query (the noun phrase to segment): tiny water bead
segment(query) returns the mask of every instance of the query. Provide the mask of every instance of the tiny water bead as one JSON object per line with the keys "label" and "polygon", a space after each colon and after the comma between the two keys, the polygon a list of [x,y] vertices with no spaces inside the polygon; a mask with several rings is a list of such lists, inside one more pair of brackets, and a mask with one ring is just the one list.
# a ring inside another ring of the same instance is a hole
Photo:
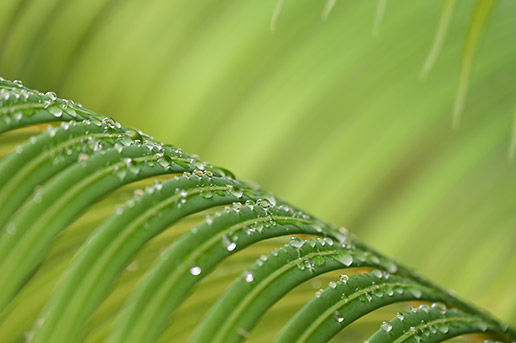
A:
{"label": "tiny water bead", "polygon": [[234,241],[226,235],[225,234],[222,238],[222,242],[228,252],[234,251],[236,249],[237,245],[235,241]]}
{"label": "tiny water bead", "polygon": [[389,273],[394,274],[398,271],[398,268],[395,262],[389,260],[389,261],[386,262],[386,267],[389,272]]}
{"label": "tiny water bead", "polygon": [[384,321],[381,325],[381,327],[384,331],[389,332],[392,330],[392,325],[389,323]]}
{"label": "tiny water bead", "polygon": [[305,241],[298,237],[291,237],[291,240],[289,242],[290,245],[298,249],[302,247]]}
{"label": "tiny water bead", "polygon": [[338,260],[346,266],[351,266],[353,263],[353,258],[352,256],[348,254],[343,254],[345,255],[338,256]]}
{"label": "tiny water bead", "polygon": [[342,274],[339,276],[339,280],[344,283],[347,283],[348,279],[349,281],[349,276],[346,274]]}
{"label": "tiny water bead", "polygon": [[431,308],[437,309],[444,313],[445,311],[446,313],[447,307],[444,303],[436,302],[434,303],[432,303]]}
{"label": "tiny water bead", "polygon": [[377,269],[375,269],[370,273],[379,278],[381,278],[385,275],[382,273],[383,272]]}
{"label": "tiny water bead", "polygon": [[444,325],[440,325],[437,327],[438,331],[442,333],[443,334],[447,334],[449,331],[449,327],[447,325],[443,324]]}
{"label": "tiny water bead", "polygon": [[409,291],[414,297],[418,298],[421,298],[422,294],[421,290],[417,288],[413,287],[411,287],[410,289],[409,287]]}
{"label": "tiny water bead", "polygon": [[236,243],[235,242],[231,242],[227,247],[228,252],[229,251],[231,251],[235,250],[236,247]]}
{"label": "tiny water bead", "polygon": [[62,117],[63,113],[62,109],[57,106],[53,106],[48,108],[48,112],[52,114],[54,116],[58,118]]}
{"label": "tiny water bead", "polygon": [[245,281],[248,283],[252,282],[253,280],[254,282],[254,277],[253,273],[249,272],[247,272],[245,277]]}
{"label": "tiny water bead", "polygon": [[196,266],[195,266],[190,269],[190,273],[195,276],[196,276],[200,275],[202,271],[200,267]]}
{"label": "tiny water bead", "polygon": [[428,313],[430,310],[430,306],[427,305],[427,304],[423,304],[419,306],[417,310],[422,311],[426,313]]}

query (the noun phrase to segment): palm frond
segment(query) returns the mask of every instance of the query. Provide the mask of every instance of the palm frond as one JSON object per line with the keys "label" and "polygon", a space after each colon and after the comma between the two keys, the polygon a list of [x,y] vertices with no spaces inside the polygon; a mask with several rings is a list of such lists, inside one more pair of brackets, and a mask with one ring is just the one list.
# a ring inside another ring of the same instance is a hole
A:
{"label": "palm frond", "polygon": [[[308,313],[319,317],[311,328],[298,324],[307,319],[307,309],[302,309],[286,327],[279,341],[297,333],[306,339],[324,341],[355,320],[374,310],[391,303],[410,300],[438,301],[452,308],[444,311],[424,308],[406,315],[406,322],[398,323],[397,319],[382,325],[389,328],[387,337],[380,330],[369,341],[393,341],[418,335],[431,342],[469,333],[489,333],[492,337],[508,341],[516,339],[516,332],[490,315],[465,302],[367,246],[346,231],[323,222],[259,188],[238,180],[227,170],[213,166],[174,147],[163,144],[140,131],[126,128],[112,119],[95,114],[72,102],[25,88],[21,83],[0,80],[1,108],[0,129],[5,135],[30,125],[49,124],[48,128],[6,156],[0,163],[0,171],[4,177],[0,189],[7,199],[1,213],[3,229],[0,235],[0,275],[8,276],[0,279],[2,313],[16,313],[18,308],[33,308],[21,316],[33,327],[25,335],[32,342],[81,341],[88,333],[88,323],[97,323],[90,341],[129,342],[155,341],[164,333],[172,316],[189,297],[196,285],[219,268],[223,260],[262,241],[288,236],[304,235],[306,239],[292,237],[288,244],[260,257],[251,268],[242,270],[241,264],[227,270],[237,279],[221,296],[219,285],[205,295],[219,299],[195,331],[193,340],[197,342],[238,342],[244,339],[268,310],[297,286],[322,274],[349,268],[382,270],[336,283],[323,296],[314,298],[306,307],[319,309]],[[124,206],[117,209],[93,230],[76,229],[81,235],[66,236],[67,228],[90,207],[125,185],[162,175],[169,178],[142,189],[137,188]],[[193,225],[195,215],[216,210],[223,206],[230,206]],[[170,226],[184,228],[162,242],[156,241]],[[318,333],[327,321],[327,312],[340,313],[323,333]],[[154,242],[168,249],[158,253],[145,250]],[[195,330],[189,324],[178,320],[187,333]],[[112,292],[118,282],[123,283],[122,293]],[[10,326],[11,337],[17,340],[19,331]],[[341,291],[350,296],[341,300],[334,298]],[[64,263],[59,258],[73,254],[74,258]],[[411,328],[417,320],[416,334]],[[445,324],[450,327],[446,332],[441,328]],[[130,274],[141,267],[141,273]]]}

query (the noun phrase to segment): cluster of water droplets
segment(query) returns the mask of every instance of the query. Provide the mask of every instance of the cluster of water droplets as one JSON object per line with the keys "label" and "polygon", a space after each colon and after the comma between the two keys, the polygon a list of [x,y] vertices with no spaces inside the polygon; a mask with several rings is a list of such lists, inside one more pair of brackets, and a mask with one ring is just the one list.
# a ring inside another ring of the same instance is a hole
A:
{"label": "cluster of water droplets", "polygon": [[396,273],[398,270],[397,264],[391,260],[377,255],[375,253],[368,251],[359,249],[355,249],[353,245],[345,242],[342,246],[348,249],[334,256],[334,258],[345,266],[349,267],[355,263],[359,265],[364,265],[375,266],[384,269],[392,274]]}
{"label": "cluster of water droplets", "polygon": [[55,93],[49,92],[45,93],[29,89],[23,86],[22,82],[17,80],[13,82],[0,78],[0,120],[3,120],[5,124],[9,125],[15,122],[21,121],[25,118],[31,117],[40,111],[48,113],[54,117],[60,119],[65,116],[69,119],[73,120],[77,119],[82,120],[94,114],[84,109],[82,105],[71,100],[61,99],[57,97]]}
{"label": "cluster of water droplets", "polygon": [[329,249],[333,249],[334,245],[338,245],[341,243],[337,243],[329,237],[325,237],[313,239],[308,239],[304,240],[294,236],[290,240],[287,246],[295,249],[299,261],[296,266],[302,271],[309,271],[311,274],[315,268],[322,267],[327,262],[325,257],[316,253],[319,252],[328,251]]}
{"label": "cluster of water droplets", "polygon": [[[446,335],[454,328],[459,328],[465,326],[469,326],[480,332],[487,332],[489,325],[480,319],[466,316],[466,314],[454,309],[448,310],[446,306],[442,303],[434,303],[430,306],[424,303],[418,307],[414,307],[408,312],[404,314],[398,312],[394,319],[389,322],[384,322],[380,325],[382,330],[390,334],[394,327],[398,327],[410,333],[416,342],[421,342],[426,337],[437,335]],[[408,329],[405,323],[408,323]]]}
{"label": "cluster of water droplets", "polygon": [[[242,232],[249,236],[256,234],[260,235],[266,230],[270,229],[278,225],[276,218],[281,217],[297,218],[303,216],[303,212],[297,211],[285,205],[275,205],[277,200],[269,198],[261,198],[261,194],[255,194],[253,190],[231,186],[228,191],[229,195],[237,197],[246,197],[245,202],[235,202],[225,207],[223,212],[216,212],[213,216],[207,215],[205,221],[206,225],[212,225],[215,220],[219,220],[224,221],[226,216],[241,215],[245,218],[251,216],[255,218],[246,220],[241,225],[237,226],[236,230],[224,236],[222,241],[229,251],[233,251],[236,247],[236,241]],[[257,200],[248,199],[248,197],[252,197]]]}

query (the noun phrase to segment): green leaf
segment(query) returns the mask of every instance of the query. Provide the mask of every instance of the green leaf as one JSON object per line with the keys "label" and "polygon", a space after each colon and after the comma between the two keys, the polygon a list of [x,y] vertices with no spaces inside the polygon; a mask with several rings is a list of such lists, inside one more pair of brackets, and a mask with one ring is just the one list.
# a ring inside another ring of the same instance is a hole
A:
{"label": "green leaf", "polygon": [[427,305],[422,305],[417,309],[400,315],[388,322],[384,322],[376,333],[368,339],[368,343],[405,342],[414,342],[429,343],[445,341],[454,337],[466,334],[491,332],[497,330],[488,322],[483,321],[477,317],[472,316],[455,309],[440,309],[439,306],[431,307]]}
{"label": "green leaf", "polygon": [[327,342],[336,334],[354,321],[379,308],[393,303],[413,300],[418,301],[438,301],[449,297],[441,292],[421,285],[413,281],[376,270],[371,273],[355,275],[349,278],[345,274],[340,281],[330,283],[329,287],[319,294],[299,311],[291,320],[279,336],[276,342]]}
{"label": "green leaf", "polygon": [[426,79],[427,75],[434,65],[440,53],[446,37],[457,0],[444,0],[442,7],[439,21],[433,42],[429,53],[425,61],[421,70],[420,77],[422,79]]}
{"label": "green leaf", "polygon": [[[194,229],[166,251],[151,269],[147,278],[128,300],[122,319],[113,336],[111,342],[138,342],[155,340],[165,327],[172,313],[187,297],[195,285],[210,273],[218,264],[231,255],[259,241],[279,236],[296,234],[325,235],[343,241],[347,237],[332,228],[322,228],[323,224],[298,211],[284,205],[272,206],[268,201],[260,200],[256,204],[250,200],[243,205],[238,203],[228,210],[208,218],[205,223]],[[192,266],[199,269],[199,275],[191,276]],[[252,277],[248,273],[247,278]]]}
{"label": "green leaf", "polygon": [[222,296],[201,324],[197,333],[194,338],[194,342],[240,342],[252,328],[265,311],[294,287],[320,274],[333,270],[352,267],[372,267],[381,268],[385,270],[392,269],[392,262],[373,253],[356,248],[348,243],[340,244],[327,238],[307,241],[294,240],[288,245],[269,254],[260,259],[249,271],[244,273]]}
{"label": "green leaf", "polygon": [[202,175],[201,177],[191,176],[176,178],[150,188],[141,198],[129,201],[125,208],[116,213],[94,232],[89,242],[81,251],[70,268],[69,274],[49,303],[43,314],[45,321],[41,328],[36,329],[35,342],[67,341],[76,339],[78,332],[95,309],[102,301],[116,277],[126,268],[131,259],[146,242],[183,217],[207,208],[231,203],[240,199],[243,195],[234,195],[237,184],[229,180],[209,177]]}
{"label": "green leaf", "polygon": [[457,94],[453,111],[453,127],[458,127],[464,109],[472,64],[477,47],[483,33],[489,17],[498,1],[499,0],[477,0],[468,31],[462,57]]}

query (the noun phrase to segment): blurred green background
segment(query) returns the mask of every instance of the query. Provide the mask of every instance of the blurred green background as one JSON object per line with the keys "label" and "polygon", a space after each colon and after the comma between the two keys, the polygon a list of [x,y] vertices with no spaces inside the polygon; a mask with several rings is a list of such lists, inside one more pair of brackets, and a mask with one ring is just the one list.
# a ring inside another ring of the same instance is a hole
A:
{"label": "blurred green background", "polygon": [[509,322],[516,324],[516,166],[508,156],[516,105],[516,43],[516,1],[500,0],[490,18],[473,63],[467,99],[460,126],[452,130],[452,109],[456,97],[462,50],[476,0],[462,0],[457,4],[441,54],[424,83],[419,74],[430,49],[440,15],[442,1],[389,0],[376,35],[372,32],[378,1],[338,0],[327,21],[320,20],[324,0],[286,0],[273,34],[269,27],[276,0],[6,0],[0,1],[0,76],[22,80],[30,88],[56,91],[59,96],[77,100],[90,109],[100,112],[235,172],[238,177],[254,181],[288,201],[328,221],[345,226],[364,241]]}

